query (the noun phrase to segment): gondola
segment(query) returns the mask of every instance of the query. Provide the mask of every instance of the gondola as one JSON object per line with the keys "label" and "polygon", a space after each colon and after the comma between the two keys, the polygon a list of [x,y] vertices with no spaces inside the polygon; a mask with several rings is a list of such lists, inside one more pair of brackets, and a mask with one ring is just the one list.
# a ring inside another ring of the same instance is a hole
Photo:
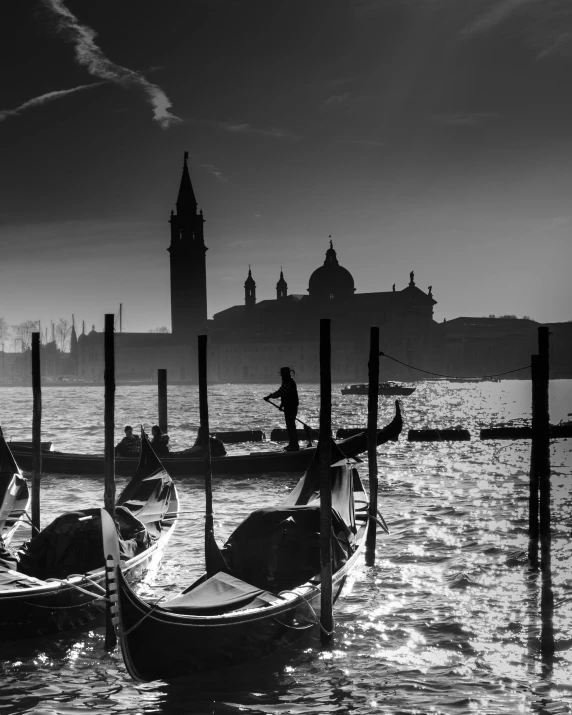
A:
{"label": "gondola", "polygon": [[[315,447],[304,448],[297,452],[272,451],[228,454],[225,456],[212,458],[212,469],[215,476],[257,475],[280,472],[290,475],[303,473],[310,463],[315,452]],[[103,475],[104,460],[102,455],[87,455],[50,451],[42,454],[42,468],[44,472],[51,474]],[[162,462],[172,476],[202,476],[204,467],[204,458],[201,452],[198,456],[177,452],[172,452],[167,456],[162,457]],[[356,457],[367,450],[367,436],[364,432],[337,443],[345,455],[351,458]],[[396,401],[396,413],[392,422],[377,432],[377,446],[398,438],[402,423],[399,405]],[[137,459],[117,457],[115,462],[117,475],[132,476],[137,464]],[[24,470],[31,470],[31,452],[14,450],[14,455]]]}
{"label": "gondola", "polygon": [[5,547],[9,546],[17,530],[28,521],[27,511],[29,503],[29,492],[28,485],[21,472],[19,467],[14,458],[0,428],[0,543]]}
{"label": "gondola", "polygon": [[[97,625],[104,615],[104,557],[101,539],[101,511],[98,507],[62,514],[17,551],[17,568],[0,568],[0,641],[47,634],[88,624]],[[175,526],[178,509],[178,494],[170,476],[153,451],[146,436],[142,432],[142,446],[138,469],[116,501],[116,529],[121,545],[121,568],[127,580],[133,580],[158,563]]]}
{"label": "gondola", "polygon": [[[407,396],[412,394],[417,389],[414,387],[408,387],[392,382],[387,382],[378,384],[378,396]],[[359,384],[354,384],[341,388],[341,395],[368,395],[369,387],[367,383],[363,383]]]}
{"label": "gondola", "polygon": [[[169,600],[150,603],[139,598],[129,586],[117,565],[117,542],[112,523],[103,515],[102,522],[104,546],[107,557],[108,592],[112,599],[111,616],[128,672],[138,681],[174,678],[228,667],[257,659],[294,642],[305,632],[317,626],[320,607],[320,533],[319,460],[316,454],[305,474],[288,497],[275,507],[256,510],[241,523],[220,550],[213,538],[207,540],[206,573],[180,594]],[[333,600],[338,597],[347,576],[356,566],[364,549],[368,525],[368,498],[356,469],[332,440],[331,455],[332,510]]]}

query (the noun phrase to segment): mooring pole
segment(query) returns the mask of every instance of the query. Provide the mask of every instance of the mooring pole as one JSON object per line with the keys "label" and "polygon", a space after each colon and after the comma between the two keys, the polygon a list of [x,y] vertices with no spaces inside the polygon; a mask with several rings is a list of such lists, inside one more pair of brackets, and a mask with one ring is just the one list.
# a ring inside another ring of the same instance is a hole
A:
{"label": "mooring pole", "polygon": [[167,386],[167,369],[158,369],[158,425],[163,433],[168,433],[168,419]]}
{"label": "mooring pole", "polygon": [[40,491],[42,464],[41,443],[41,426],[42,408],[41,385],[40,346],[40,332],[32,332],[31,358],[33,401],[32,434],[33,451],[32,458],[33,470],[32,474],[31,507],[32,537],[40,531]]}
{"label": "mooring pole", "polygon": [[331,358],[330,319],[320,319],[320,425],[319,429],[320,463],[320,545],[321,567],[321,610],[320,617],[322,642],[328,642],[334,630],[333,609],[332,566],[331,544],[332,520],[331,467]]}
{"label": "mooring pole", "polygon": [[539,462],[540,449],[537,443],[540,434],[539,425],[539,388],[540,368],[538,355],[531,355],[531,364],[532,402],[531,404],[532,424],[531,453],[529,483],[529,545],[528,552],[530,564],[534,568],[538,568],[539,511]]}
{"label": "mooring pole", "polygon": [[114,314],[105,314],[104,351],[104,505],[111,517],[115,518],[115,442],[114,427],[115,367],[114,336]]}
{"label": "mooring pole", "polygon": [[548,327],[538,327],[539,369],[538,392],[538,432],[537,447],[539,451],[538,460],[539,498],[539,527],[542,585],[541,592],[541,618],[542,622],[541,641],[542,654],[544,659],[551,662],[554,654],[554,643],[553,620],[554,600],[552,586],[551,563],[551,514],[550,503],[551,493],[550,474],[551,470],[550,461],[550,428],[549,405],[549,332]]}
{"label": "mooring pole", "polygon": [[376,526],[378,495],[377,450],[378,400],[379,386],[379,327],[370,327],[370,349],[368,366],[369,378],[368,401],[368,422],[367,437],[368,441],[369,493],[370,493],[368,530],[366,540],[366,565],[371,566],[375,564],[376,532]]}
{"label": "mooring pole", "polygon": [[214,533],[213,499],[212,494],[212,471],[210,438],[207,385],[207,335],[198,335],[198,342],[199,403],[201,442],[204,452],[205,486],[205,558],[208,564],[207,553],[207,546],[211,537]]}

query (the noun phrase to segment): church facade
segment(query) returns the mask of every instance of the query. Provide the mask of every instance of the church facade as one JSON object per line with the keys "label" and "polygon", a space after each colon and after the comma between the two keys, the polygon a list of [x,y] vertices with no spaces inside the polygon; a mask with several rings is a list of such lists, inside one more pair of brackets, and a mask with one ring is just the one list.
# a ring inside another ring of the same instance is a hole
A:
{"label": "church facade", "polygon": [[[491,374],[508,365],[517,367],[528,364],[538,324],[531,320],[506,319],[502,325],[495,319],[463,318],[437,324],[433,316],[435,300],[430,286],[426,292],[417,285],[412,271],[408,282],[386,291],[359,293],[352,274],[341,264],[331,239],[323,262],[309,275],[307,294],[289,294],[285,274],[280,270],[274,298],[258,300],[255,278],[249,268],[242,301],[207,319],[207,270],[203,212],[199,211],[188,169],[188,156],[185,152],[176,210],[171,212],[169,253],[172,333],[115,333],[117,381],[155,381],[159,367],[167,369],[169,382],[197,382],[197,335],[206,333],[209,337],[208,374],[211,382],[278,382],[278,369],[285,364],[295,371],[297,381],[316,382],[319,378],[319,318],[331,318],[333,381],[367,381],[370,325],[380,327],[380,349],[396,360],[381,358],[380,380],[419,380],[428,375],[409,369],[407,365],[421,366],[425,371],[463,376]],[[77,374],[88,381],[103,381],[103,334],[93,331],[79,335],[75,357]],[[572,363],[572,323],[551,326],[563,341],[554,353],[562,363],[553,367],[562,376],[569,374]]]}

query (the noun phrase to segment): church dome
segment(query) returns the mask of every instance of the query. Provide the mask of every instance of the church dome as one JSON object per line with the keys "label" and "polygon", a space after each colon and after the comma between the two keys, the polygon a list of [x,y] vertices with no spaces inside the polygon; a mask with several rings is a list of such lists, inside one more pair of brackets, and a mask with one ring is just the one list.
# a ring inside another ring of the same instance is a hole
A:
{"label": "church dome", "polygon": [[349,297],[353,295],[355,291],[354,280],[350,272],[346,269],[339,265],[336,253],[333,247],[332,241],[330,241],[330,247],[326,253],[326,257],[323,265],[314,271],[310,277],[308,290],[310,297],[323,298],[338,298]]}

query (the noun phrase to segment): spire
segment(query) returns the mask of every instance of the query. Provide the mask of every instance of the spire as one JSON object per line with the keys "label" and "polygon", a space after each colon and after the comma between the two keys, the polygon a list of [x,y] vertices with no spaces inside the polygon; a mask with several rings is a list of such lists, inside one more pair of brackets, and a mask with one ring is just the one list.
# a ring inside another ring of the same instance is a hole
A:
{"label": "spire", "polygon": [[331,264],[338,265],[337,254],[333,247],[333,243],[330,234],[330,246],[326,253],[326,257],[324,265]]}
{"label": "spire", "polygon": [[283,275],[283,271],[281,266],[280,276],[279,280],[276,285],[277,295],[277,299],[287,298],[287,289],[288,287]]}
{"label": "spire", "polygon": [[176,204],[178,215],[186,215],[190,214],[194,216],[196,213],[197,204],[190,177],[188,167],[188,152],[184,152],[184,163],[179,191]]}
{"label": "spire", "polygon": [[251,270],[251,266],[249,265],[248,277],[247,278],[244,285],[245,291],[245,306],[253,306],[256,302],[256,284],[252,276]]}

